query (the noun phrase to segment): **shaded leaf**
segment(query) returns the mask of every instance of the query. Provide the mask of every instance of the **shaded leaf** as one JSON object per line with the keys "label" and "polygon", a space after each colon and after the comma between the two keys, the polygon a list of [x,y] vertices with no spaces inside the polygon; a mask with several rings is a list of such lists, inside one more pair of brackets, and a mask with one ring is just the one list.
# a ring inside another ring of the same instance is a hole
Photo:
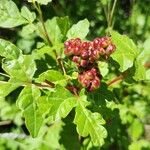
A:
{"label": "shaded leaf", "polygon": [[68,29],[69,31],[70,26],[69,17],[67,16],[65,17],[57,17],[57,23],[60,29],[62,34],[65,36],[66,36]]}

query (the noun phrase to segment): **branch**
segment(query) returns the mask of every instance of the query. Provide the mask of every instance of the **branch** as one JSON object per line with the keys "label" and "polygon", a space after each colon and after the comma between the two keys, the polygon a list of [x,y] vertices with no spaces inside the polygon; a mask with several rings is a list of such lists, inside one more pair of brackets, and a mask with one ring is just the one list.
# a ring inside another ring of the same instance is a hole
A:
{"label": "branch", "polygon": [[109,86],[110,86],[115,83],[120,81],[123,80],[124,76],[122,74],[118,76],[113,79],[106,84]]}
{"label": "branch", "polygon": [[66,75],[66,71],[65,68],[63,64],[62,58],[59,56],[58,55],[56,51],[57,50],[53,50],[54,53],[59,66],[60,66],[61,69],[64,75]]}
{"label": "branch", "polygon": [[145,69],[146,68],[150,68],[150,62],[148,62],[144,64]]}

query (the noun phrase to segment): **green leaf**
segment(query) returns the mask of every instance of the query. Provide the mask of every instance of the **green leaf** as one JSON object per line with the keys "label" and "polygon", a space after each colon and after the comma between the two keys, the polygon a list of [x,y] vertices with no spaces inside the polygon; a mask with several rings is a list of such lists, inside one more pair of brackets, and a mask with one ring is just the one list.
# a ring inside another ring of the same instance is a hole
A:
{"label": "green leaf", "polygon": [[116,51],[111,55],[113,59],[119,63],[120,67],[120,71],[122,72],[133,66],[134,61],[137,56],[138,52],[136,45],[134,44],[132,40],[125,35],[121,35],[118,33],[114,31],[112,31],[111,34],[113,43],[116,45]]}
{"label": "green leaf", "polygon": [[1,81],[0,82],[0,97],[5,97],[17,88],[22,84],[16,82],[12,82],[11,79],[7,82]]}
{"label": "green leaf", "polygon": [[[57,19],[56,17],[50,20],[49,18],[45,23],[45,25],[48,35],[49,36],[52,43],[54,45],[58,44],[62,42],[63,36],[59,27],[57,23]],[[46,40],[44,34],[43,36],[44,31],[41,24],[40,23],[38,28],[39,30],[39,36],[40,36],[45,40],[47,41],[47,38]]]}
{"label": "green leaf", "polygon": [[89,28],[90,24],[88,20],[87,19],[83,19],[85,20],[80,21],[76,24],[71,27],[67,33],[67,35],[68,39],[75,38],[79,38],[84,39],[87,35],[89,31]]}
{"label": "green leaf", "polygon": [[25,6],[24,5],[21,9],[21,15],[30,23],[32,23],[36,18],[36,14],[34,12],[30,12],[30,10]]}
{"label": "green leaf", "polygon": [[88,103],[83,96],[82,97],[78,99],[78,103],[75,110],[76,112],[74,122],[77,126],[77,131],[81,136],[86,137],[89,135],[90,135],[92,141],[95,146],[102,146],[104,143],[104,138],[108,137],[107,136],[107,132],[106,129],[102,126],[105,122],[101,115],[98,113],[93,113],[85,107],[89,104]]}
{"label": "green leaf", "polygon": [[12,77],[17,80],[23,82],[27,81],[29,82],[31,81],[34,74],[36,70],[36,66],[34,61],[30,55],[24,56],[26,55],[22,56],[21,56],[17,59],[12,60],[4,59],[2,64],[2,68]]}
{"label": "green leaf", "polygon": [[52,106],[51,109],[49,113],[50,116],[53,116],[54,120],[59,120],[61,118],[65,118],[73,108],[74,107],[75,107],[77,101],[76,97],[72,94],[66,89],[60,86],[59,86],[57,87],[56,87],[55,91],[50,93],[48,97],[48,102],[53,105]]}
{"label": "green leaf", "polygon": [[[36,30],[36,26],[35,25],[31,23],[32,24],[28,24],[22,28],[21,35],[23,35],[23,37],[31,36],[29,35],[31,34]],[[29,40],[31,40],[30,38]]]}
{"label": "green leaf", "polygon": [[133,141],[134,139],[134,141],[139,139],[143,132],[143,125],[138,119],[134,119],[133,123],[131,125],[128,129],[129,134],[131,137]]}
{"label": "green leaf", "polygon": [[53,0],[28,0],[28,2],[38,2],[39,4],[46,5]]}
{"label": "green leaf", "polygon": [[109,71],[108,67],[108,63],[100,61],[98,61],[98,67],[101,73],[101,74],[103,77],[107,75]]}
{"label": "green leaf", "polygon": [[43,82],[46,80],[47,80],[56,84],[65,85],[66,85],[67,82],[66,81],[65,75],[64,77],[59,71],[53,70],[49,70],[43,73],[39,76],[38,81]]}
{"label": "green leaf", "polygon": [[149,150],[150,148],[150,142],[143,139],[139,140],[131,143],[130,147],[129,145],[129,150]]}
{"label": "green leaf", "polygon": [[37,100],[40,96],[40,90],[36,87],[32,85],[33,86],[26,86],[22,91],[20,94],[18,99],[16,103],[17,103],[17,105],[22,111],[25,118],[25,122],[28,129],[30,133],[33,137],[36,137],[37,136],[40,129],[42,125],[43,121],[42,115],[40,113],[36,105],[37,101]]}
{"label": "green leaf", "polygon": [[21,50],[15,46],[15,45],[10,42],[3,39],[0,39],[0,56],[7,57],[5,58],[12,59],[17,59],[21,54]]}
{"label": "green leaf", "polygon": [[146,79],[149,80],[150,80],[150,69],[146,71]]}
{"label": "green leaf", "polygon": [[68,29],[69,31],[70,26],[69,17],[67,16],[65,17],[57,17],[57,23],[60,29],[62,34],[65,36],[66,36]]}
{"label": "green leaf", "polygon": [[35,105],[33,104],[29,106],[23,111],[25,112],[23,112],[25,119],[25,123],[29,131],[32,136],[32,137],[36,137],[37,136],[40,129],[43,123],[43,119],[41,115],[38,110],[37,110]]}
{"label": "green leaf", "polygon": [[13,1],[9,0],[1,0],[0,3],[0,27],[7,28],[11,28],[27,23],[26,19],[23,18],[20,13],[16,5]]}
{"label": "green leaf", "polygon": [[143,63],[142,63],[141,59],[139,59],[137,58],[135,62],[135,73],[133,77],[136,81],[141,80],[146,80],[146,70]]}

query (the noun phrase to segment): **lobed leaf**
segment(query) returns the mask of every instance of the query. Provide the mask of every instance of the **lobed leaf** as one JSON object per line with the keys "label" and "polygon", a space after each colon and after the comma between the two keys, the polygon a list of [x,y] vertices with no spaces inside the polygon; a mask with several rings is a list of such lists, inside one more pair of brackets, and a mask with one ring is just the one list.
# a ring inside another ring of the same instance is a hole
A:
{"label": "lobed leaf", "polygon": [[22,111],[25,118],[25,122],[28,129],[30,133],[33,137],[36,137],[37,136],[40,129],[42,125],[43,121],[42,114],[40,114],[40,112],[36,105],[37,101],[37,99],[40,97],[41,93],[40,95],[40,90],[36,87],[34,85],[30,86],[31,85],[27,86],[23,89],[18,98],[16,104],[17,102],[17,105]]}
{"label": "lobed leaf", "polygon": [[105,122],[101,115],[98,113],[93,113],[85,107],[88,105],[88,104],[84,97],[83,97],[79,99],[78,98],[78,102],[75,110],[76,112],[74,122],[77,126],[77,131],[81,136],[85,137],[89,135],[90,135],[92,141],[95,146],[102,146],[104,143],[104,138],[108,137],[107,136],[107,133],[106,129],[102,126]]}
{"label": "lobed leaf", "polygon": [[21,56],[17,59],[12,60],[4,59],[2,63],[2,68],[12,77],[18,81],[24,82],[27,81],[31,81],[34,74],[36,70],[36,65],[34,61],[31,56],[27,55],[28,56],[23,55],[25,56]]}
{"label": "lobed leaf", "polygon": [[3,39],[0,39],[0,56],[2,56],[9,59],[17,59],[21,54],[21,50],[15,46],[15,45],[10,42]]}
{"label": "lobed leaf", "polygon": [[120,67],[120,71],[122,72],[133,66],[134,61],[138,54],[138,51],[136,46],[130,38],[129,38],[125,35],[121,35],[118,33],[114,31],[112,31],[111,34],[113,43],[116,45],[116,51],[111,55],[113,59],[119,63]]}
{"label": "lobed leaf", "polygon": [[60,86],[57,86],[54,92],[52,92],[49,94],[47,99],[48,103],[52,104],[52,106],[50,110],[49,115],[53,117],[55,121],[56,120],[59,120],[61,118],[65,118],[69,113],[76,105],[76,97],[72,94],[66,89]]}
{"label": "lobed leaf", "polygon": [[21,15],[15,3],[11,0],[1,0],[0,3],[0,27],[7,28],[11,28],[27,23],[27,20],[21,16]]}
{"label": "lobed leaf", "polygon": [[34,12],[30,12],[30,10],[25,6],[24,5],[21,9],[21,15],[30,23],[32,23],[36,18],[36,14]]}

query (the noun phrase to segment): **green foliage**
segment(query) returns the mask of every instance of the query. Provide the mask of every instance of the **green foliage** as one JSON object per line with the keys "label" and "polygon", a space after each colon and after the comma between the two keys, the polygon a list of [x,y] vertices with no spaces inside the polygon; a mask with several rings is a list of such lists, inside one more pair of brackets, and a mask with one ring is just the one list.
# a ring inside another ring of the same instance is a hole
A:
{"label": "green foliage", "polygon": [[111,32],[112,39],[117,48],[116,51],[112,56],[113,59],[119,63],[120,67],[120,71],[122,72],[133,66],[134,61],[138,54],[138,50],[136,46],[131,39],[130,39],[125,35],[121,35],[116,32],[112,31],[114,32]]}
{"label": "green foliage", "polygon": [[76,113],[74,121],[77,126],[77,130],[80,135],[84,137],[88,136],[90,133],[91,139],[92,141],[95,146],[102,146],[104,143],[104,138],[106,138],[107,134],[106,129],[102,126],[105,122],[102,117],[99,113],[93,113],[89,111],[86,107],[88,104],[84,97],[80,97],[82,98],[78,99],[78,103],[76,109]]}
{"label": "green foliage", "polygon": [[0,27],[6,28],[10,28],[14,27],[27,23],[26,19],[21,16],[21,12],[20,14],[19,10],[14,2],[9,0],[1,0],[0,3]]}
{"label": "green foliage", "polygon": [[88,33],[89,31],[89,25],[90,27],[89,22],[87,19],[83,19],[85,20],[80,21],[76,24],[72,26],[69,30],[67,34],[68,39],[75,38],[80,37],[78,38],[84,39]]}
{"label": "green foliage", "polygon": [[[149,32],[150,26],[149,7],[147,3],[139,0],[133,3],[128,18],[124,19],[125,15],[121,2],[108,0],[80,1],[67,1],[63,0],[59,1],[45,0],[29,0],[22,2],[18,0],[0,0],[0,64],[1,62],[0,72],[0,149],[6,149],[15,150],[19,149],[24,150],[28,149],[35,150],[96,150],[100,149],[105,150],[111,149],[122,150],[137,150],[150,149],[149,135],[150,113],[149,107],[150,103],[150,97],[149,93],[150,89],[150,71],[149,67],[150,53],[149,49],[150,45]],[[84,71],[93,67],[92,65],[85,68],[76,66],[71,60],[72,56],[68,58],[64,55],[64,42],[69,39],[77,38],[90,40],[103,35],[106,33],[111,36],[112,42],[116,47],[115,52],[109,57],[103,55],[93,64],[99,71],[100,87],[92,92],[88,91],[78,83],[78,75]],[[130,3],[124,1],[125,5],[130,7]],[[111,30],[114,26],[115,31]]]}

